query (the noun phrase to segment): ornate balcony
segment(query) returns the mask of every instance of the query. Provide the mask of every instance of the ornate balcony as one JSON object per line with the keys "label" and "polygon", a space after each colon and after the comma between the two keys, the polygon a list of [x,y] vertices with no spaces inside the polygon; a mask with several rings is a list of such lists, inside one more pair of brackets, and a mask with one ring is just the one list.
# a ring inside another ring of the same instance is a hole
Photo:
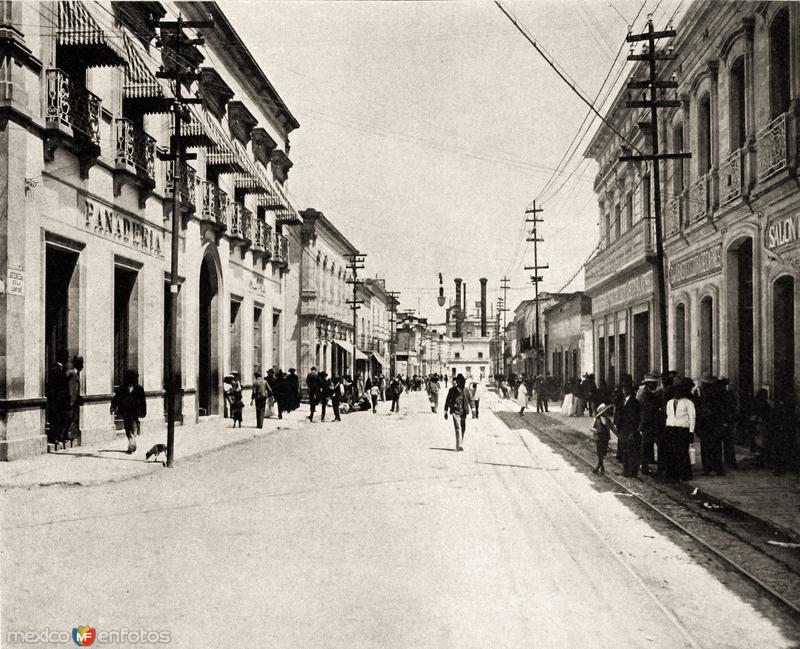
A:
{"label": "ornate balcony", "polygon": [[668,200],[665,207],[665,231],[666,237],[676,236],[680,231],[683,221],[683,209],[682,194]]}
{"label": "ornate balcony", "polygon": [[248,246],[252,241],[252,227],[253,216],[251,211],[246,208],[242,208],[241,219],[241,232],[242,238]]}
{"label": "ornate balcony", "polygon": [[264,223],[260,218],[255,218],[253,225],[253,235],[251,249],[254,255],[264,255]]}
{"label": "ornate balcony", "polygon": [[[194,169],[184,162],[181,167],[181,177],[178,184],[179,197],[182,209],[187,212],[194,212],[196,204],[196,173]],[[169,199],[173,192],[173,164],[170,163],[164,166],[166,170],[165,189]]]}
{"label": "ornate balcony", "polygon": [[265,258],[272,258],[274,246],[273,241],[273,231],[271,226],[265,222],[263,222],[263,234],[264,254]]}
{"label": "ornate balcony", "polygon": [[226,226],[226,214],[227,194],[214,183],[209,181],[203,181],[199,184],[202,197],[201,219],[219,228],[224,230]]}
{"label": "ornate balcony", "polygon": [[229,212],[228,235],[233,239],[243,239],[242,226],[244,208],[241,203],[234,202]]}
{"label": "ornate balcony", "polygon": [[116,151],[115,162],[117,169],[128,170],[140,177],[154,182],[155,176],[155,153],[156,143],[155,139],[134,125],[132,121],[126,118],[117,118],[116,123]]}
{"label": "ornate balcony", "polygon": [[766,127],[757,133],[756,137],[757,155],[757,166],[758,182],[763,181],[787,167],[787,114],[783,113],[775,119]]}
{"label": "ornate balcony", "polygon": [[720,185],[719,189],[720,195],[719,197],[720,205],[724,205],[733,201],[741,197],[743,192],[744,148],[741,148],[729,154],[720,165],[719,173]]}
{"label": "ornate balcony", "polygon": [[273,239],[273,261],[284,267],[288,265],[288,237],[285,235],[276,233]]}
{"label": "ornate balcony", "polygon": [[689,186],[687,197],[689,220],[689,226],[705,218],[708,213],[708,183],[711,175],[707,173]]}
{"label": "ornate balcony", "polygon": [[67,143],[73,148],[81,161],[83,174],[91,165],[90,161],[100,155],[100,121],[101,99],[85,88],[78,85],[62,70],[55,68],[46,71],[47,91],[46,126],[51,133],[46,142],[45,151],[46,159],[52,161],[56,148]]}

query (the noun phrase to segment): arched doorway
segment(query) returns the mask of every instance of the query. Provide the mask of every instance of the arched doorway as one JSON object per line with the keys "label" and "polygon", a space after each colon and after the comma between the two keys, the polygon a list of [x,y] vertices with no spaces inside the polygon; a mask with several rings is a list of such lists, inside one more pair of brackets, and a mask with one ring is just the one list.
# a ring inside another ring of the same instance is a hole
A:
{"label": "arched doorway", "polygon": [[219,332],[220,290],[218,273],[211,258],[206,256],[201,265],[199,288],[199,333],[198,356],[198,375],[197,390],[199,415],[219,414],[219,393],[221,384],[219,370]]}
{"label": "arched doorway", "polygon": [[734,243],[728,250],[728,308],[730,326],[728,340],[731,362],[729,369],[736,374],[736,383],[743,406],[753,397],[754,379],[754,293],[753,270],[753,238],[745,237]]}
{"label": "arched doorway", "polygon": [[773,336],[774,346],[773,359],[775,395],[780,399],[784,399],[793,394],[795,377],[795,319],[794,315],[795,305],[794,293],[795,289],[794,277],[785,274],[776,280],[773,287]]}

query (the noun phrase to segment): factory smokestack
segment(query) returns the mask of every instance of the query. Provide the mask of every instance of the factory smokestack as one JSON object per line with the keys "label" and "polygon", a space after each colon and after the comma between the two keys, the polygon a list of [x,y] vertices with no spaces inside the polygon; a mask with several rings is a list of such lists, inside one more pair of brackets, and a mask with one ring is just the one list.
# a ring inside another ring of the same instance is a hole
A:
{"label": "factory smokestack", "polygon": [[455,324],[455,337],[461,337],[461,324],[462,326],[461,310],[462,300],[461,302],[462,290],[462,278],[454,278],[455,288],[455,310],[454,314]]}
{"label": "factory smokestack", "polygon": [[487,337],[487,286],[488,278],[480,278],[480,317],[481,337]]}

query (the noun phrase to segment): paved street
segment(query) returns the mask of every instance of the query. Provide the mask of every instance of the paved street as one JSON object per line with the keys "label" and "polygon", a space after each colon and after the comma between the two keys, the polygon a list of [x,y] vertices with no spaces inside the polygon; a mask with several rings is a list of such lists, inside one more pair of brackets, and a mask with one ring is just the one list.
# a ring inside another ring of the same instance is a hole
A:
{"label": "paved street", "polygon": [[342,423],[319,423],[273,433],[127,482],[83,487],[58,487],[7,490],[3,497],[3,647],[9,630],[71,629],[81,623],[105,630],[131,627],[169,631],[175,647],[451,647],[656,648],[701,647],[797,647],[800,631],[761,595],[599,480],[578,470],[529,432],[507,428],[490,410],[511,408],[487,393],[479,422],[469,421],[464,453],[453,452],[452,425],[430,412],[422,392],[403,396],[401,414],[389,415],[387,402],[378,413],[349,414]]}

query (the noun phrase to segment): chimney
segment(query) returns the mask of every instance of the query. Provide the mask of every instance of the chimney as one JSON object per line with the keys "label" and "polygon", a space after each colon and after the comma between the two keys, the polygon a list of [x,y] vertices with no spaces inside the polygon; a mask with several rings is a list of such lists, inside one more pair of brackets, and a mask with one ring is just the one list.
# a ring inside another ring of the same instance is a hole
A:
{"label": "chimney", "polygon": [[487,337],[487,286],[488,278],[480,278],[480,315],[481,337]]}
{"label": "chimney", "polygon": [[463,283],[462,288],[463,293],[462,298],[462,321],[469,317],[469,310],[467,301],[466,284],[467,283]]}
{"label": "chimney", "polygon": [[456,298],[454,315],[455,323],[455,331],[454,333],[455,337],[461,337],[461,329],[462,319],[460,313],[461,308],[462,284],[462,278],[454,278],[455,286],[455,300]]}

